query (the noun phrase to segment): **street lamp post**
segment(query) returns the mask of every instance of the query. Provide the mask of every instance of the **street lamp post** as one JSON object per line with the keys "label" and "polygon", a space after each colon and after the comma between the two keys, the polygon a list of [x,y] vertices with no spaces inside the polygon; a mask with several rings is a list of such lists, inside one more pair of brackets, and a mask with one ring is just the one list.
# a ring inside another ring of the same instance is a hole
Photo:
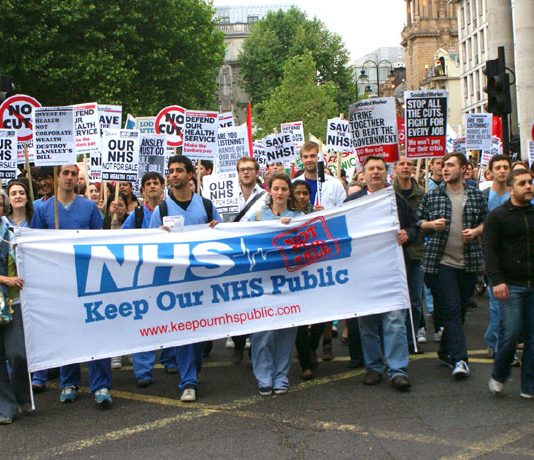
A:
{"label": "street lamp post", "polygon": [[377,60],[368,59],[363,63],[362,67],[363,67],[358,78],[359,81],[369,81],[368,77],[365,70],[367,66],[368,67],[374,68],[376,72],[377,92],[377,96],[379,97],[381,96],[380,89],[380,68],[385,68],[389,67],[390,71],[388,79],[394,80],[395,76],[395,73],[393,69],[393,64],[388,60],[384,59],[380,60],[376,59]]}

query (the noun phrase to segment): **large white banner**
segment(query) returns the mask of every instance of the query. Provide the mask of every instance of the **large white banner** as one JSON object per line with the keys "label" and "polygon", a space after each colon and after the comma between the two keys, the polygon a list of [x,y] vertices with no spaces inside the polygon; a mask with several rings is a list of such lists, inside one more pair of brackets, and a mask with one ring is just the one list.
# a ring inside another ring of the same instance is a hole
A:
{"label": "large white banner", "polygon": [[409,302],[402,248],[397,243],[398,218],[393,189],[386,189],[327,211],[307,215],[292,220],[288,226],[276,221],[219,224],[213,229],[205,225],[185,227],[183,232],[169,233],[158,229],[105,231],[49,231],[25,229],[17,237],[17,265],[25,284],[21,293],[27,355],[31,371],[102,358],[271,329],[290,327],[406,308]]}

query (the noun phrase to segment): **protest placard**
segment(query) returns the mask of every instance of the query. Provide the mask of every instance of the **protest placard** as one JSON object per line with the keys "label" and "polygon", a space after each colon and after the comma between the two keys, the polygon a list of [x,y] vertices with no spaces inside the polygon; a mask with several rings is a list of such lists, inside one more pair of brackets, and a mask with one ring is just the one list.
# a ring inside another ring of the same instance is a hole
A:
{"label": "protest placard", "polygon": [[[338,164],[340,164],[341,169],[345,170],[348,178],[352,177],[355,169],[359,163],[357,156],[355,152],[350,152],[346,151],[344,152],[334,153],[330,153],[325,155],[326,165],[335,177],[337,174]],[[338,160],[338,156],[342,156],[339,162]]]}
{"label": "protest placard", "polygon": [[300,149],[305,140],[304,130],[302,121],[293,122],[285,123],[281,124],[281,133],[285,134],[288,133],[291,135],[296,150]]}
{"label": "protest placard", "polygon": [[399,145],[402,151],[405,151],[405,121],[404,117],[400,116],[397,116],[397,128]]}
{"label": "protest placard", "polygon": [[469,113],[464,115],[465,129],[465,146],[466,150],[483,150],[487,151],[491,149],[492,137],[492,114],[478,113]]}
{"label": "protest placard", "polygon": [[140,183],[144,174],[148,172],[156,172],[165,177],[165,173],[167,164],[166,139],[166,136],[153,133],[141,133],[140,140],[138,175],[138,189],[140,189]]}
{"label": "protest placard", "polygon": [[489,164],[489,160],[495,155],[502,154],[502,150],[503,148],[501,140],[496,136],[492,136],[492,142],[490,150],[482,150],[481,161],[482,166]]}
{"label": "protest placard", "polygon": [[335,152],[353,152],[353,141],[349,126],[348,120],[337,117],[336,118],[328,119],[327,124],[326,140],[325,145],[328,151]]}
{"label": "protest placard", "polygon": [[[100,150],[100,143],[101,139],[99,115],[97,103],[87,103],[83,104],[73,105],[74,113],[75,147],[76,155],[90,156],[93,152],[98,153]],[[82,160],[77,157],[78,162]]]}
{"label": "protest placard", "polygon": [[140,133],[136,130],[112,129],[104,129],[102,136],[102,179],[104,180],[136,182],[138,173],[140,141]]}
{"label": "protest placard", "polygon": [[33,97],[26,95],[15,95],[4,100],[0,106],[0,129],[14,129],[17,134],[18,143],[17,150],[17,163],[24,163],[25,161],[23,144],[26,144],[29,156],[29,161],[33,162],[35,159],[35,153],[33,135],[33,110],[37,107],[41,107],[41,104]]}
{"label": "protest placard", "polygon": [[264,147],[267,160],[267,164],[280,163],[286,164],[291,162],[298,156],[298,152],[295,148],[291,134],[287,133],[286,134],[280,133],[282,134],[273,134],[269,135],[264,138]]}
{"label": "protest placard", "polygon": [[224,112],[218,114],[219,124],[219,128],[223,128],[235,126],[234,120],[232,112]]}
{"label": "protest placard", "polygon": [[193,111],[187,110],[184,131],[184,135],[183,154],[194,160],[209,160],[213,161],[217,154],[217,135],[219,127],[219,113],[211,111]]}
{"label": "protest placard", "polygon": [[406,157],[414,159],[441,157],[446,154],[447,99],[449,93],[445,90],[431,90],[425,91],[407,91],[404,93],[405,109]]}
{"label": "protest placard", "polygon": [[[100,132],[101,136],[104,129],[121,129],[122,113],[122,106],[118,105],[98,104]],[[89,176],[91,181],[99,181],[102,179],[101,172],[101,164],[102,160],[101,155],[101,151],[90,152],[89,165]]]}
{"label": "protest placard", "polygon": [[395,103],[394,98],[372,98],[356,102],[349,107],[349,124],[354,146],[360,163],[363,163],[366,157],[373,155],[380,156],[388,163],[395,162],[398,158],[398,146],[397,125]]}
{"label": "protest placard", "polygon": [[100,128],[102,130],[106,128],[111,129],[121,129],[122,113],[122,106],[118,105],[98,104],[98,108]]}
{"label": "protest placard", "polygon": [[157,134],[163,134],[168,136],[168,146],[172,148],[182,147],[183,143],[183,131],[185,123],[186,113],[186,109],[178,105],[174,105],[163,108],[157,115],[155,121],[155,130]]}
{"label": "protest placard", "polygon": [[261,171],[265,170],[267,166],[267,159],[264,146],[264,142],[263,139],[259,139],[253,142],[253,157],[258,163]]}
{"label": "protest placard", "polygon": [[452,140],[452,148],[453,152],[462,153],[460,154],[466,155],[466,152],[465,137],[460,137]]}
{"label": "protest placard", "polygon": [[128,113],[126,117],[126,120],[124,125],[124,129],[136,129],[137,122],[135,117],[132,115]]}
{"label": "protest placard", "polygon": [[246,124],[243,124],[237,127],[219,128],[217,137],[218,143],[218,153],[215,159],[215,169],[217,173],[228,172],[235,172],[236,170],[237,161],[244,156],[250,156],[249,147],[249,141],[248,132]]}
{"label": "protest placard", "polygon": [[[398,220],[393,187],[382,190],[316,215],[293,218],[287,226],[274,221],[219,224],[214,229],[205,225],[185,226],[182,232],[170,233],[158,229],[121,231],[105,230],[51,232],[25,229],[17,239],[17,263],[19,274],[25,281],[21,296],[29,371],[53,368],[62,365],[256,332],[317,323],[402,309],[410,305],[402,247],[397,244]],[[43,276],[50,268],[50,260],[54,260],[54,276]],[[358,302],[347,302],[357,292]],[[327,309],[321,299],[329,299]]]}
{"label": "protest placard", "polygon": [[529,166],[533,166],[532,165],[534,161],[534,141],[528,140],[530,141],[527,141],[528,152],[528,156]]}
{"label": "protest placard", "polygon": [[12,129],[0,129],[0,179],[15,179],[17,176],[17,153],[18,143],[16,130]]}
{"label": "protest placard", "polygon": [[35,108],[33,113],[34,127],[35,157],[35,166],[57,166],[76,163],[74,127],[74,108],[70,106],[68,107],[41,107]]}
{"label": "protest placard", "polygon": [[228,221],[225,217],[229,214],[236,215],[239,211],[239,184],[237,172],[231,173],[220,173],[203,176],[202,195],[212,201],[212,202],[225,221]]}
{"label": "protest placard", "polygon": [[156,117],[152,116],[147,116],[145,117],[138,117],[136,118],[136,122],[135,129],[139,130],[141,134],[145,134],[146,133],[150,134],[151,133],[155,134],[156,132],[155,127],[155,123]]}

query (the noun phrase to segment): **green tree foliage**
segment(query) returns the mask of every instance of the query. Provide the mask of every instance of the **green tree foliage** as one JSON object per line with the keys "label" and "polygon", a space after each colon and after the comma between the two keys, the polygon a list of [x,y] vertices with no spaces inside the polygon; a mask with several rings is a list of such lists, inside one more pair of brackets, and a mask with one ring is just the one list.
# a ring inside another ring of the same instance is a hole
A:
{"label": "green tree foliage", "polygon": [[156,114],[165,105],[177,104],[196,109],[216,107],[216,77],[224,55],[223,34],[215,29],[213,5],[203,0],[113,0],[106,1],[86,0],[0,0],[0,73],[11,76],[18,92],[33,95],[44,105],[64,105],[92,101],[121,104],[125,110],[139,116]]}
{"label": "green tree foliage", "polygon": [[334,82],[337,87],[336,102],[340,111],[346,111],[349,104],[354,101],[354,87],[352,70],[349,66],[349,56],[340,36],[327,30],[324,24],[317,19],[309,20],[304,13],[294,7],[286,11],[269,12],[264,19],[255,24],[249,37],[245,40],[240,57],[241,68],[240,72],[246,92],[250,95],[253,103],[262,103],[280,83],[283,75],[283,65],[289,58],[303,55],[306,51],[310,52],[317,67],[316,79],[318,83]]}
{"label": "green tree foliage", "polygon": [[335,96],[339,90],[334,83],[328,82],[323,85],[318,85],[316,79],[316,65],[310,53],[306,52],[300,57],[289,58],[283,68],[283,76],[280,86],[273,91],[270,97],[263,102],[258,108],[257,124],[259,129],[257,135],[262,136],[271,133],[274,128],[279,129],[280,123],[303,120],[306,137],[311,131],[315,136],[324,138],[327,119],[337,115],[337,108]]}

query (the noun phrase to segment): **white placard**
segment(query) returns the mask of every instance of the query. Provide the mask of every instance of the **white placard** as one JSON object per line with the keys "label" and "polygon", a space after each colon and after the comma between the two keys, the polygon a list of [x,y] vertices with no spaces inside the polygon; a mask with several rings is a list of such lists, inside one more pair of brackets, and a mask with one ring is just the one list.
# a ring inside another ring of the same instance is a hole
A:
{"label": "white placard", "polygon": [[76,164],[75,146],[74,125],[74,107],[69,107],[43,107],[35,108],[33,115],[34,125],[35,161],[35,166],[55,166]]}
{"label": "white placard", "polygon": [[215,163],[215,169],[217,173],[230,172],[235,172],[236,170],[237,161],[244,156],[250,156],[249,149],[249,141],[248,132],[246,124],[241,125],[236,127],[222,128],[218,130],[218,151]]}
{"label": "white placard", "polygon": [[102,137],[102,179],[109,181],[127,181],[133,183],[137,181],[138,172],[140,141],[140,133],[136,130],[112,129],[104,129]]}
{"label": "white placard", "polygon": [[18,143],[16,131],[13,129],[0,129],[0,179],[4,179],[8,180],[17,178],[17,151]]}

